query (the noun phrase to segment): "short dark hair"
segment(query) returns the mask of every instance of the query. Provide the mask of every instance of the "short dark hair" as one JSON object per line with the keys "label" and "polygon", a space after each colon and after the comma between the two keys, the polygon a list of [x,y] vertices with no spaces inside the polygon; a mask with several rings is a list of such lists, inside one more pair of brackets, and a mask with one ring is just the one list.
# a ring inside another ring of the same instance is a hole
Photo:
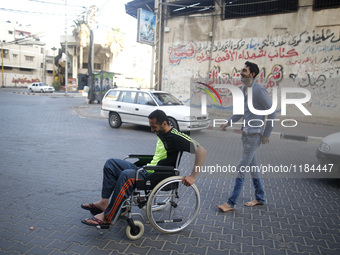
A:
{"label": "short dark hair", "polygon": [[168,121],[168,117],[165,113],[164,111],[158,109],[149,114],[148,118],[151,119],[157,118],[156,119],[156,123],[160,125],[164,123],[162,122],[166,121],[167,125],[169,123]]}
{"label": "short dark hair", "polygon": [[257,64],[247,61],[246,63],[245,61],[245,64],[248,68],[249,66],[250,73],[255,73],[255,76],[252,78],[254,78],[258,75],[259,71],[259,69],[257,65]]}

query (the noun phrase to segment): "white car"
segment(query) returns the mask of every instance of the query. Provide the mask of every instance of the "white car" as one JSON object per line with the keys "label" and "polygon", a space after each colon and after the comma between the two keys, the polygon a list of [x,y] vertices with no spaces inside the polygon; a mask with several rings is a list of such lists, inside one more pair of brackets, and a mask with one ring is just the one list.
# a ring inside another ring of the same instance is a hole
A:
{"label": "white car", "polygon": [[340,178],[340,132],[326,136],[323,139],[317,150],[316,155],[320,164],[332,164],[333,166],[331,171],[333,172],[336,178]]}
{"label": "white car", "polygon": [[209,127],[210,123],[209,115],[202,115],[200,110],[184,105],[171,94],[163,91],[156,91],[133,89],[111,89],[103,96],[101,111],[101,115],[108,118],[110,126],[114,128],[119,128],[122,123],[129,123],[147,126],[149,126],[149,122],[148,115],[156,109],[161,109],[167,114],[171,126],[181,131],[190,131],[203,129]]}
{"label": "white car", "polygon": [[56,91],[55,90],[54,87],[46,85],[45,83],[32,83],[32,84],[28,86],[29,91],[32,92],[39,92],[43,93],[48,92],[52,93]]}

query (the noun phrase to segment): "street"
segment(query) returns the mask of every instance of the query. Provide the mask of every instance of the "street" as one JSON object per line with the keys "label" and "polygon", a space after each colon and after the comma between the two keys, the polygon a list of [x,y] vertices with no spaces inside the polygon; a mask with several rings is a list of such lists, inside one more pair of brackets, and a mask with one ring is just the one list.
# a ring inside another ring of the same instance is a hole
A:
{"label": "street", "polygon": [[[216,204],[224,203],[232,190],[236,174],[233,170],[241,154],[240,133],[231,131],[223,132],[213,128],[191,133],[192,137],[203,145],[208,151],[206,163],[196,182],[201,196],[201,208],[195,221],[184,230],[176,234],[163,234],[145,224],[145,232],[141,239],[132,242],[125,235],[126,221],[121,220],[109,230],[98,230],[82,224],[81,220],[91,215],[80,207],[81,203],[94,202],[100,198],[103,165],[108,158],[122,158],[131,153],[153,154],[157,137],[146,127],[124,124],[118,129],[112,129],[105,118],[91,114],[79,114],[79,109],[87,110],[85,98],[71,95],[42,94],[32,95],[15,93],[0,88],[0,137],[1,141],[0,180],[2,209],[0,213],[0,254],[172,254],[336,254],[340,254],[340,181],[331,178],[335,175],[326,171],[311,171],[319,164],[314,154],[320,141],[303,142],[283,139],[274,135],[268,144],[259,146],[258,156],[262,171],[267,203],[262,206],[250,208],[243,206],[244,202],[253,200],[253,188],[249,173],[238,203],[233,212],[223,213],[217,210]],[[180,164],[181,176],[191,173],[194,157],[185,153]]]}

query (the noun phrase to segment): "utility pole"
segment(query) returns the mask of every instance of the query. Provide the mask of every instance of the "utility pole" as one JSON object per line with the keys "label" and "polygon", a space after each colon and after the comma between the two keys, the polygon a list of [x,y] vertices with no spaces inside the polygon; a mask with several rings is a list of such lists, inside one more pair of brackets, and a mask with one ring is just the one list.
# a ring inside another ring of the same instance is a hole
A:
{"label": "utility pole", "polygon": [[89,76],[88,80],[89,86],[88,99],[88,103],[91,104],[94,100],[94,85],[93,64],[93,58],[94,52],[93,54],[94,49],[93,44],[94,46],[93,40],[94,38],[92,29],[89,28],[90,32],[90,43],[89,47],[88,66],[88,72]]}
{"label": "utility pole", "polygon": [[67,90],[68,74],[68,52],[67,35],[67,0],[65,0],[65,54],[66,58],[65,63],[65,96],[67,96]]}
{"label": "utility pole", "polygon": [[94,4],[93,6],[91,6],[87,13],[87,17],[86,24],[90,32],[90,43],[89,47],[88,66],[88,76],[89,74],[88,83],[89,87],[88,98],[87,102],[90,104],[94,101],[94,77],[93,73],[94,67],[94,41],[93,26],[95,23],[97,8]]}
{"label": "utility pole", "polygon": [[3,58],[4,54],[3,47],[3,42],[1,42],[1,52],[2,66],[2,87],[4,87],[4,63]]}
{"label": "utility pole", "polygon": [[163,27],[162,2],[164,1],[160,0],[155,0],[154,5],[155,3],[154,7],[156,18],[156,24],[155,43],[154,50],[156,54],[155,59],[155,83],[154,85],[156,90],[161,90],[162,72],[162,47],[163,35],[162,37]]}
{"label": "utility pole", "polygon": [[58,50],[56,49],[58,48],[54,47],[52,48],[51,48],[53,52],[53,78],[52,85],[54,83],[55,79],[55,50]]}

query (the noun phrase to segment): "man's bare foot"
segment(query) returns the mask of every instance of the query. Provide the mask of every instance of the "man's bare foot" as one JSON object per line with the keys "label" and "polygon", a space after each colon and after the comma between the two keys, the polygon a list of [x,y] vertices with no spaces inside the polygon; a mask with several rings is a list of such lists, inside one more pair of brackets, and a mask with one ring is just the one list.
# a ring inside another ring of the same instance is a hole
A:
{"label": "man's bare foot", "polygon": [[[105,215],[104,212],[99,214],[98,214],[94,216],[95,218],[105,223],[110,223],[110,221],[108,221],[105,219]],[[91,219],[88,221],[93,221]]]}
{"label": "man's bare foot", "polygon": [[107,208],[108,204],[108,199],[103,199],[102,197],[102,199],[96,202],[92,203],[89,203],[83,204],[80,206],[84,209],[96,212],[95,214],[99,213],[103,211]]}
{"label": "man's bare foot", "polygon": [[228,203],[226,203],[222,205],[216,205],[222,212],[226,212],[234,210],[233,206],[232,208]]}
{"label": "man's bare foot", "polygon": [[91,226],[99,227],[103,229],[108,229],[112,223],[106,220],[105,221],[105,217],[104,213],[103,213],[95,215],[91,218],[90,218],[80,221],[84,224]]}
{"label": "man's bare foot", "polygon": [[263,205],[263,203],[256,201],[258,200],[252,200],[254,201],[246,202],[244,205],[248,207],[252,207],[258,205]]}

